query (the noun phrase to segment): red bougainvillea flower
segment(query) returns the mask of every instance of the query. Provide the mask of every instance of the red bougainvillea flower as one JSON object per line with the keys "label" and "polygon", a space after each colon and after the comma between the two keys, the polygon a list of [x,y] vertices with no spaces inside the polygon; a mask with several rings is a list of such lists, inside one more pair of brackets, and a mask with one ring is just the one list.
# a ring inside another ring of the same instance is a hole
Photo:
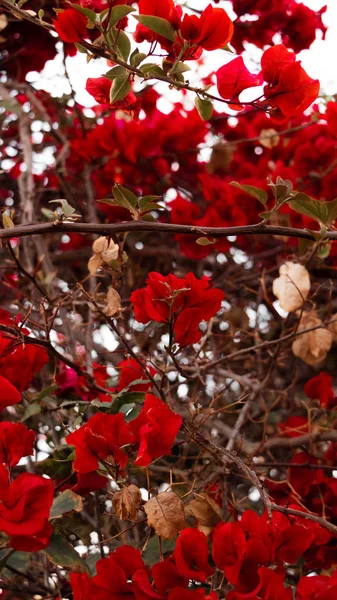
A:
{"label": "red bougainvillea flower", "polygon": [[71,487],[72,491],[82,496],[84,496],[89,493],[93,491],[99,490],[107,486],[109,479],[95,472],[87,473],[83,473],[77,472],[77,483]]}
{"label": "red bougainvillea flower", "polygon": [[220,8],[214,8],[210,3],[199,17],[195,15],[185,15],[180,25],[180,32],[183,39],[189,42],[190,45],[195,45],[200,46],[204,49],[210,51],[223,47],[231,40],[234,29],[232,22],[224,9]]}
{"label": "red bougainvillea flower", "polygon": [[20,402],[22,397],[21,394],[13,384],[0,374],[0,410],[4,409],[8,406],[14,405]]}
{"label": "red bougainvillea flower", "polygon": [[332,382],[332,376],[323,371],[316,376],[312,378],[306,383],[304,387],[304,391],[308,398],[315,399],[319,399],[321,407],[324,407],[329,409],[336,405],[337,399],[331,386]]}
{"label": "red bougainvillea flower", "polygon": [[299,62],[296,62],[296,57],[294,53],[288,51],[286,47],[281,44],[272,47],[265,51],[261,59],[262,74],[267,84],[264,88],[265,99],[264,103],[272,107],[272,116],[279,119],[301,115],[314,101],[317,97],[319,92],[319,81],[310,78]]}
{"label": "red bougainvillea flower", "polygon": [[326,115],[327,125],[330,132],[336,137],[337,137],[337,103],[331,101],[327,103]]}
{"label": "red bougainvillea flower", "polygon": [[34,451],[34,443],[36,435],[34,431],[28,429],[23,423],[0,422],[0,463],[4,464],[8,467],[12,467],[18,464],[22,457],[33,455]]}
{"label": "red bougainvillea flower", "polygon": [[139,444],[139,449],[135,464],[139,466],[147,466],[153,458],[171,454],[171,448],[182,423],[182,418],[173,412],[160,399],[147,393],[142,411],[136,418],[129,423],[129,428],[133,435],[132,443]]}
{"label": "red bougainvillea flower", "polygon": [[[140,364],[133,358],[129,358],[119,363],[117,368],[120,370],[120,375],[117,390],[120,391],[130,386],[130,392],[147,392],[153,384],[148,380]],[[153,378],[157,373],[157,372],[154,368],[149,365],[147,369]],[[144,380],[144,383],[139,383],[132,385],[135,380]]]}
{"label": "red bougainvillea flower", "polygon": [[[32,381],[34,374],[39,372],[43,366],[49,362],[48,354],[45,349],[29,344],[17,346],[17,342],[8,338],[4,338],[0,333],[0,374],[16,387],[20,391],[26,390]],[[13,351],[11,349],[13,345]]]}
{"label": "red bougainvillea flower", "polygon": [[334,600],[337,594],[337,571],[334,571],[331,577],[323,575],[318,575],[310,577],[301,577],[297,585],[295,597],[296,600]]}
{"label": "red bougainvillea flower", "polygon": [[98,78],[88,78],[87,80],[85,90],[92,96],[93,96],[97,103],[102,104],[110,104],[110,91],[112,83],[111,81],[104,77],[100,77]]}
{"label": "red bougainvillea flower", "polygon": [[48,543],[48,539],[52,530],[48,523],[49,512],[53,501],[54,491],[53,485],[51,481],[35,474],[27,473],[20,474],[13,482],[9,484],[7,471],[3,465],[0,468],[0,531],[11,537],[10,544],[17,549],[18,549],[35,551],[36,545]]}
{"label": "red bougainvillea flower", "polygon": [[[138,6],[140,15],[147,15],[159,17],[170,22],[170,23],[175,30],[179,29],[180,17],[182,13],[181,7],[176,7],[173,0],[139,0],[139,4]],[[172,48],[172,42],[164,37],[155,33],[140,23],[138,23],[134,34],[134,38],[137,43],[141,43],[145,40],[151,43],[151,42],[158,41],[164,49],[170,52]]]}
{"label": "red bougainvillea flower", "polygon": [[133,585],[130,580],[138,570],[146,570],[140,551],[134,548],[127,546],[122,546],[114,552],[110,554],[109,558],[98,560],[96,567],[96,574],[91,581],[89,587],[89,598],[93,600],[111,600],[114,598],[129,598],[133,600]]}
{"label": "red bougainvillea flower", "polygon": [[65,42],[72,43],[79,42],[87,35],[87,18],[77,10],[72,8],[69,8],[57,14],[57,19],[53,21],[54,26],[61,40]]}
{"label": "red bougainvillea flower", "polygon": [[165,277],[158,273],[151,272],[147,280],[147,286],[132,293],[131,300],[134,304],[135,315],[137,320],[142,323],[146,323],[152,320],[159,322],[169,322],[171,317],[174,324],[175,340],[182,347],[199,341],[202,335],[199,329],[199,325],[202,320],[208,320],[213,317],[220,308],[225,295],[221,290],[212,288],[209,278],[204,277],[200,280],[196,279],[193,273],[188,273],[185,278],[179,278],[171,274]]}
{"label": "red bougainvillea flower", "polygon": [[179,574],[184,578],[201,582],[205,582],[207,577],[213,575],[214,569],[208,564],[208,545],[206,536],[197,529],[188,528],[181,531],[177,540],[175,549],[172,555]]}
{"label": "red bougainvillea flower", "polygon": [[128,458],[121,447],[131,442],[131,435],[125,422],[123,414],[119,413],[115,415],[99,413],[90,418],[87,423],[74,432],[67,436],[66,440],[68,444],[75,446],[76,452],[76,458],[74,462],[74,469],[82,473],[89,473],[96,470],[99,466],[99,461],[112,460],[122,468],[126,466]]}
{"label": "red bougainvillea flower", "polygon": [[[221,97],[227,100],[237,101],[241,92],[246,89],[257,86],[262,85],[263,81],[260,73],[256,75],[249,72],[244,63],[243,58],[240,56],[222,66],[216,73],[218,93]],[[241,108],[234,105],[230,107],[238,110]]]}
{"label": "red bougainvillea flower", "polygon": [[169,558],[158,563],[153,566],[151,572],[154,581],[154,585],[157,590],[162,594],[166,593],[176,587],[184,588],[188,586],[189,578],[181,576],[178,572],[177,567],[173,558],[169,556]]}
{"label": "red bougainvillea flower", "polygon": [[89,584],[90,580],[87,573],[70,573],[70,583],[73,594],[73,600],[89,600]]}

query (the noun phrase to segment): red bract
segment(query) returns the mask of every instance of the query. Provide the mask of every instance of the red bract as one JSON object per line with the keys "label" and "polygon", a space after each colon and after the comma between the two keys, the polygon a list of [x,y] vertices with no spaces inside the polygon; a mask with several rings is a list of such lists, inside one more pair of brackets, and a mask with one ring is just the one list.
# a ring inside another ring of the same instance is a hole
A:
{"label": "red bract", "polygon": [[127,465],[128,456],[121,448],[131,442],[131,435],[121,413],[114,415],[98,413],[90,418],[87,423],[74,432],[67,436],[66,440],[68,444],[75,446],[76,450],[76,458],[74,462],[74,469],[82,473],[89,473],[96,470],[99,466],[99,461],[103,462],[107,460],[123,468]]}
{"label": "red bract", "polygon": [[217,596],[216,592],[212,592],[209,596],[206,591],[202,589],[193,590],[189,590],[181,588],[175,588],[170,592],[168,596],[168,600],[217,600],[218,596]]}
{"label": "red bract", "polygon": [[142,323],[146,323],[151,320],[158,322],[168,322],[172,319],[175,336],[175,341],[182,347],[199,341],[202,334],[198,327],[202,320],[208,320],[214,316],[221,306],[221,302],[224,298],[224,293],[218,289],[212,289],[210,279],[204,276],[200,281],[196,279],[193,273],[188,273],[183,280],[173,275],[163,276],[154,272],[149,274],[146,287],[132,293],[131,300],[134,304],[135,314],[137,320]]}
{"label": "red bract", "polygon": [[89,578],[87,573],[70,573],[70,581],[71,587],[73,594],[73,600],[89,600]]}
{"label": "red bract", "polygon": [[87,18],[75,9],[69,8],[57,14],[57,19],[52,21],[58,34],[62,41],[70,43],[80,42],[87,34]]}
{"label": "red bract", "polygon": [[295,600],[333,600],[336,598],[337,590],[337,571],[334,571],[331,577],[321,575],[317,575],[310,577],[301,577],[296,589]]}
{"label": "red bract", "polygon": [[327,103],[326,115],[327,125],[330,132],[336,137],[337,137],[337,103],[331,101]]}
{"label": "red bract", "polygon": [[231,40],[234,29],[232,22],[223,8],[214,8],[210,3],[198,18],[196,15],[185,15],[180,26],[180,32],[182,37],[192,45],[200,46],[204,49],[210,51],[223,47]]}
{"label": "red bract", "polygon": [[172,556],[174,560],[179,575],[187,579],[203,582],[215,572],[208,562],[208,545],[206,536],[197,529],[188,528],[181,531],[177,540],[175,549]]}
{"label": "red bract", "polygon": [[182,422],[182,418],[169,409],[160,399],[148,393],[145,398],[145,402],[142,410],[138,417],[129,423],[129,428],[133,435],[133,443],[139,444],[139,449],[135,464],[139,466],[147,466],[155,458],[165,455],[170,455],[172,445],[181,426]]}
{"label": "red bract", "polygon": [[[222,98],[233,101],[237,101],[241,92],[245,89],[261,85],[263,81],[260,74],[255,75],[249,72],[244,63],[243,58],[240,56],[224,65],[216,72],[217,82],[217,86],[219,94]],[[239,109],[240,107],[233,105],[232,108]]]}
{"label": "red bract", "polygon": [[276,118],[282,119],[299,115],[311,105],[317,97],[319,92],[319,81],[310,78],[299,62],[295,62],[297,57],[282,45],[278,45],[270,48],[264,52],[261,61],[262,73],[267,84],[264,88],[265,99],[264,103],[270,105],[272,109],[272,115]]}
{"label": "red bract", "polygon": [[13,384],[0,374],[0,410],[4,409],[8,406],[15,405],[21,401],[21,394]]}
{"label": "red bract", "polygon": [[90,582],[89,591],[89,600],[122,600],[125,596],[131,600],[134,598],[133,591],[133,585],[130,580],[138,570],[146,570],[140,551],[128,546],[122,546],[114,552],[110,554],[109,558],[99,560],[96,565],[97,573]]}
{"label": "red bract", "polygon": [[[120,370],[120,374],[119,381],[117,389],[120,391],[130,386],[130,392],[145,392],[149,390],[152,385],[151,381],[148,380],[144,371],[139,363],[133,358],[129,358],[119,363],[118,368]],[[147,366],[147,369],[153,378],[157,374],[156,370],[152,366]],[[133,381],[140,380],[144,380],[144,383],[138,383],[133,385]]]}
{"label": "red bract", "polygon": [[85,90],[100,104],[110,104],[110,90],[112,85],[111,81],[104,77],[100,77],[98,78],[88,78],[87,80]]}
{"label": "red bract", "polygon": [[[32,381],[34,374],[39,372],[43,366],[49,362],[48,354],[45,349],[32,344],[20,344],[19,346],[10,339],[3,337],[0,333],[0,374],[16,387],[20,391],[25,391]],[[11,394],[14,394],[12,389]]]}
{"label": "red bract", "polygon": [[34,443],[36,435],[34,431],[28,429],[23,423],[0,422],[0,463],[4,464],[8,467],[13,467],[20,461],[22,457],[33,455],[34,451]]}
{"label": "red bract", "polygon": [[48,523],[49,512],[53,501],[54,489],[51,480],[29,473],[20,474],[10,485],[8,481],[8,476],[5,468],[1,466],[0,514],[0,530],[11,537],[10,543],[16,550],[33,551],[46,546],[52,529]]}
{"label": "red bract", "polygon": [[331,386],[332,382],[332,376],[323,371],[316,376],[312,378],[306,383],[304,387],[304,391],[307,396],[312,399],[319,399],[321,407],[329,409],[336,405],[337,400],[335,396],[334,392]]}

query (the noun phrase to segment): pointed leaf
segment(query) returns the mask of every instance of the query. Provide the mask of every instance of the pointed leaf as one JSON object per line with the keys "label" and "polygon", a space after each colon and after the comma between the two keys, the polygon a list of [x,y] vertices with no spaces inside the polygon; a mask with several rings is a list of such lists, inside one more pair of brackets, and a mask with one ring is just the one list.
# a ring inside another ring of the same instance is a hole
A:
{"label": "pointed leaf", "polygon": [[252,196],[258,200],[265,206],[267,202],[268,198],[268,197],[267,193],[263,190],[254,186],[248,185],[242,185],[237,182],[232,181],[230,184],[235,187],[242,190],[243,191]]}
{"label": "pointed leaf", "polygon": [[160,17],[148,15],[133,15],[136,20],[149,29],[154,32],[168,39],[173,42],[175,38],[175,32],[172,26],[169,21]]}

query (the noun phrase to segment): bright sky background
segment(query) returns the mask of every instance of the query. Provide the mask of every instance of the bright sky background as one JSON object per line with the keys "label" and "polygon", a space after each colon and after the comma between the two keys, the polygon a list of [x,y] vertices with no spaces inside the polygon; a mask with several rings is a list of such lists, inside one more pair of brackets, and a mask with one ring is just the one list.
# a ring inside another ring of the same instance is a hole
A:
{"label": "bright sky background", "polygon": [[[323,18],[324,22],[329,27],[325,41],[317,38],[309,50],[303,51],[300,55],[303,66],[311,77],[320,79],[322,93],[331,94],[337,93],[337,67],[336,63],[337,47],[337,0],[304,0],[305,4],[316,11],[326,4],[328,8]],[[90,107],[95,103],[93,99],[85,90],[85,85],[87,77],[99,77],[107,71],[106,61],[102,59],[93,60],[87,65],[85,55],[79,53],[74,57],[68,57],[67,62],[69,74],[78,102]],[[57,97],[70,90],[63,74],[62,58],[59,54],[53,61],[48,61],[40,76],[33,72],[27,77],[39,88],[43,88]],[[207,58],[205,66],[199,74],[203,75],[215,71],[223,64],[231,59],[231,55],[220,50],[207,53]],[[166,84],[159,84],[158,91],[167,95],[173,101],[181,97],[180,93],[174,91],[168,93]],[[190,0],[201,9],[209,5],[209,0]],[[252,54],[249,49],[244,56],[249,67],[253,65],[250,61]],[[253,58],[258,63],[261,53],[256,48],[252,48],[254,53]],[[223,2],[222,6],[231,14],[231,2]],[[196,79],[191,74],[191,82],[196,83]],[[160,109],[165,110],[165,105],[161,104]],[[149,46],[145,42],[144,49]],[[131,15],[128,22],[132,22]],[[169,106],[166,102],[168,111]]]}

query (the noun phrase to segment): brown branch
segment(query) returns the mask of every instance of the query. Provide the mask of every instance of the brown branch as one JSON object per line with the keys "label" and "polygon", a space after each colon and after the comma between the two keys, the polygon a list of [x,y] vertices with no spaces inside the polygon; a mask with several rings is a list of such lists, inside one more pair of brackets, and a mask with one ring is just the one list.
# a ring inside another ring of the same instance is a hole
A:
{"label": "brown branch", "polygon": [[[95,223],[80,223],[60,221],[56,221],[51,223],[41,223],[22,225],[0,231],[0,239],[5,240],[15,237],[23,237],[35,235],[44,235],[50,233],[78,233],[83,234],[90,233],[109,236],[120,233],[131,232],[153,232],[162,233],[183,234],[199,236],[209,236],[217,238],[227,238],[231,236],[250,235],[259,235],[282,236],[316,241],[314,237],[309,231],[305,229],[277,226],[271,226],[258,223],[250,225],[227,227],[198,227],[194,225],[186,225],[156,222],[133,221],[118,223],[99,224]],[[333,240],[337,240],[337,231],[328,231],[324,239]]]}
{"label": "brown branch", "polygon": [[315,443],[323,441],[337,441],[337,430],[329,430],[331,431],[315,432],[306,434],[291,438],[281,437],[275,437],[268,440],[260,447],[260,451],[283,447],[284,448],[295,448],[312,443]]}

